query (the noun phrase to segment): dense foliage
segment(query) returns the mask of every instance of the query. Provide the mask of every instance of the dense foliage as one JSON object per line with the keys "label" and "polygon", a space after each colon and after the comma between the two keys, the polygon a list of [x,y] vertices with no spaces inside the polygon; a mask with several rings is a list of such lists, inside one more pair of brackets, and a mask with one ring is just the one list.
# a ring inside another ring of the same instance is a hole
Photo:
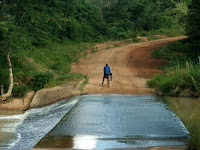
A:
{"label": "dense foliage", "polygon": [[200,71],[199,64],[193,64],[190,62],[186,62],[185,64],[181,64],[177,63],[175,67],[169,67],[166,69],[165,69],[164,73],[160,74],[161,75],[156,75],[153,79],[148,81],[148,85],[151,87],[154,87],[158,92],[159,93],[166,96],[181,97],[199,97],[200,95],[200,75],[199,77]]}
{"label": "dense foliage", "polygon": [[[93,41],[98,39],[102,36],[106,36],[110,37],[114,34],[118,34],[118,37],[125,38],[130,35],[131,37],[137,30],[154,30],[174,27],[175,26],[182,26],[185,22],[185,16],[187,12],[187,5],[186,1],[156,0],[103,0],[99,1],[95,0],[30,0],[1,0],[0,3],[1,34],[0,35],[3,46],[8,45],[4,42],[12,41],[18,42],[17,49],[21,43],[24,49],[30,46],[44,46],[53,41],[62,42],[60,41],[70,40],[84,42]],[[12,34],[11,38],[5,37]],[[15,40],[16,36],[19,40]]]}
{"label": "dense foliage", "polygon": [[189,56],[195,59],[196,58],[200,55],[200,1],[198,0],[193,0],[191,6],[190,4],[189,10],[187,24],[186,33],[187,31],[188,38],[186,42],[190,45],[189,46],[187,53]]}
{"label": "dense foliage", "polygon": [[[32,60],[48,70],[55,71],[53,76],[63,75],[65,73],[69,73],[71,63],[83,55],[85,55],[85,50],[89,47],[74,43],[95,42],[110,39],[119,39],[136,37],[136,35],[140,33],[145,36],[148,31],[156,30],[160,33],[165,33],[166,29],[182,31],[185,24],[185,16],[187,12],[187,7],[189,0],[117,0],[0,0],[0,81],[0,85],[4,85],[7,89],[8,85],[8,66],[6,58],[6,54],[10,49],[11,53],[11,61],[13,65],[14,81],[21,84],[29,86],[32,78],[45,71],[36,67],[37,65],[31,64]],[[20,88],[23,86],[15,86]]]}
{"label": "dense foliage", "polygon": [[[164,69],[162,74],[156,76],[152,79],[148,81],[148,85],[155,88],[159,94],[171,96],[177,96],[196,97],[200,97],[200,75],[199,77],[200,71],[200,33],[200,0],[193,0],[189,8],[188,17],[187,15],[186,31],[188,38],[184,41],[172,43],[160,48],[151,55],[156,58],[163,58],[169,60],[169,64]],[[200,150],[200,138],[199,123],[198,119],[194,124],[189,118],[183,121],[188,123],[185,125],[189,126],[188,130],[190,131],[191,137],[188,141],[187,150]],[[192,111],[189,109],[190,113]]]}
{"label": "dense foliage", "polygon": [[[154,87],[165,95],[176,96],[191,96],[196,97],[200,96],[199,62],[195,64],[192,60],[197,60],[200,52],[200,0],[0,0],[0,85],[4,85],[6,89],[9,83],[8,66],[6,58],[7,51],[11,51],[11,61],[13,66],[14,80],[15,83],[12,95],[21,97],[25,96],[28,90],[32,90],[36,91],[47,86],[53,86],[64,83],[68,81],[86,79],[84,83],[88,81],[87,77],[79,74],[70,74],[71,63],[75,61],[80,57],[85,56],[90,46],[81,43],[96,42],[109,39],[122,39],[133,38],[139,35],[163,34],[174,35],[173,32],[179,35],[184,33],[184,28],[186,27],[187,40],[169,45],[154,52],[154,57],[169,59],[171,66],[164,70],[164,74],[159,75],[149,82],[150,86]],[[188,149],[199,149],[199,136],[192,136]],[[183,61],[189,57],[191,58],[187,62]],[[188,5],[190,5],[188,14],[187,16]]]}
{"label": "dense foliage", "polygon": [[101,9],[103,14],[104,18],[106,21],[108,28],[108,35],[114,38],[124,38],[133,37],[134,33],[138,33],[142,31],[159,30],[161,31],[166,29],[179,28],[179,29],[183,27],[185,23],[185,16],[187,12],[187,9],[188,1],[182,1],[160,0],[115,0],[111,1],[107,0],[102,1],[102,3],[106,6]]}
{"label": "dense foliage", "polygon": [[20,28],[22,34],[28,36],[29,42],[35,46],[42,46],[48,43],[49,40],[54,41],[54,40],[59,41],[67,38],[71,40],[82,41],[84,42],[96,37],[101,30],[100,27],[99,22],[103,22],[101,19],[98,9],[86,1],[82,0],[72,0],[68,1],[62,0],[30,0],[20,1],[6,0],[1,3],[2,16],[1,20],[5,21],[12,20],[14,25]]}
{"label": "dense foliage", "polygon": [[154,87],[164,95],[175,96],[183,96],[196,97],[200,97],[200,80],[199,76],[200,70],[200,59],[199,55],[200,51],[200,23],[199,25],[200,19],[200,1],[196,0],[193,0],[189,8],[189,11],[187,19],[186,30],[188,38],[182,41],[171,43],[160,48],[152,53],[152,57],[160,59],[169,59],[169,65],[164,68],[164,74],[158,75],[148,82],[150,87]]}

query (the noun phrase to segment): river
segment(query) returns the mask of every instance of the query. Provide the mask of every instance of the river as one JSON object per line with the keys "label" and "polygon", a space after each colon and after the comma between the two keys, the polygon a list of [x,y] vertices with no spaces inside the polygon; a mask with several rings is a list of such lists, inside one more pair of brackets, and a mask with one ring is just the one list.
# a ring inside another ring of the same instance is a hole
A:
{"label": "river", "polygon": [[43,137],[58,123],[75,104],[79,101],[80,97],[74,97],[74,98],[67,100],[65,100],[47,107],[29,110],[23,113],[19,112],[13,112],[16,114],[5,112],[5,111],[0,113],[0,145],[0,149],[4,150],[23,150],[21,149],[27,150],[33,148],[40,140]]}
{"label": "river", "polygon": [[65,100],[47,107],[29,110],[24,113],[18,112],[20,113],[14,115],[6,114],[0,114],[0,134],[3,135],[0,139],[0,149],[16,150],[36,148],[65,148],[88,149],[126,148],[132,148],[156,146],[184,145],[189,133],[180,120],[167,106],[163,101],[163,99],[151,96],[118,95],[85,95]]}

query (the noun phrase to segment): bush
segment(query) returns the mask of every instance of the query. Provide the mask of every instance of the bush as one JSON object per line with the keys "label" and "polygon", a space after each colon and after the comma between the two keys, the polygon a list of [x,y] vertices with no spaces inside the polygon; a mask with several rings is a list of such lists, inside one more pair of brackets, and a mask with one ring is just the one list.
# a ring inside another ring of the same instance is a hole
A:
{"label": "bush", "polygon": [[195,127],[194,126],[191,132],[190,130],[191,136],[187,143],[187,150],[200,150],[200,129],[199,129]]}
{"label": "bush", "polygon": [[162,93],[163,93],[167,95],[169,94],[170,96],[171,92],[172,88],[173,90],[174,84],[174,78],[166,77],[167,78],[162,78],[162,80],[161,80],[159,85],[158,86],[158,87]]}
{"label": "bush", "polygon": [[153,78],[153,79],[148,81],[147,83],[149,87],[153,87],[160,91],[161,92],[165,95],[171,95],[172,93],[173,88],[176,84],[176,78],[169,76],[168,77],[165,73],[165,77],[164,74],[160,74],[162,75],[158,75]]}
{"label": "bush", "polygon": [[183,96],[196,97],[200,97],[200,78],[199,73],[200,75],[200,69],[199,64],[193,64],[188,62],[187,61],[185,66],[177,64],[176,66],[169,68],[165,69],[165,72],[162,74],[156,76],[151,80],[150,80],[147,82],[149,86],[149,87],[153,87],[157,89],[157,90],[161,92],[165,95],[172,96]]}
{"label": "bush", "polygon": [[16,97],[22,97],[26,96],[26,95],[29,90],[28,86],[24,84],[18,84],[20,85],[15,85],[13,88],[13,96]]}
{"label": "bush", "polygon": [[45,87],[46,83],[47,84],[52,80],[53,76],[51,74],[47,73],[48,74],[39,74],[35,76],[31,79],[31,87],[35,92]]}

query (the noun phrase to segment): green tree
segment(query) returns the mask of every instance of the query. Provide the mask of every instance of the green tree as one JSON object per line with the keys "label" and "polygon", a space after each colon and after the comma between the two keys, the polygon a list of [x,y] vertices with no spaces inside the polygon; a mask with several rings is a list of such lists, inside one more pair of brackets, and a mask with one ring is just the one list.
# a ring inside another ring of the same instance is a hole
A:
{"label": "green tree", "polygon": [[[1,15],[0,20],[0,61],[1,59],[0,64],[1,68],[0,69],[0,77],[2,77],[0,81],[0,85],[2,85],[1,94],[0,99],[5,99],[10,96],[11,96],[13,87],[13,76],[12,63],[11,63],[13,51],[15,52],[13,53],[18,53],[20,50],[25,48],[29,43],[28,39],[24,33],[22,32],[22,28],[15,25],[14,17],[11,14],[11,5],[9,5],[9,1],[2,1],[0,4]],[[6,89],[8,89],[7,93],[4,94],[3,85],[4,85]]]}
{"label": "green tree", "polygon": [[[106,21],[110,27],[111,29],[117,28],[117,32],[119,32],[131,30],[132,32],[145,30],[147,31],[152,30],[156,30],[164,28],[171,28],[175,26],[183,26],[185,22],[184,17],[187,11],[187,4],[185,1],[181,1],[177,0],[178,1],[164,0],[137,0],[133,1],[133,0],[118,0],[114,3],[113,3],[109,6],[104,8],[103,11],[104,17]],[[129,22],[128,24],[126,23]]]}
{"label": "green tree", "polygon": [[[2,83],[0,83],[1,85],[1,91],[0,100],[3,100],[10,96],[11,96],[13,87],[13,79],[12,66],[10,58],[10,53],[12,49],[13,43],[12,44],[12,39],[16,37],[9,31],[8,23],[7,25],[5,22],[1,22],[0,25],[1,25],[0,28],[0,34],[1,40],[0,38],[1,43],[0,46],[1,46],[0,50],[2,61],[3,59],[6,63],[6,59],[7,57],[7,61],[8,67],[7,66],[9,73],[9,87],[7,93],[4,94],[4,88],[3,90],[4,84]],[[2,68],[1,67],[0,71],[3,71],[3,68]],[[5,81],[0,81],[0,82],[4,82],[5,84]],[[2,66],[3,67],[3,64]]]}
{"label": "green tree", "polygon": [[200,1],[198,0],[193,0],[191,5],[189,7],[188,19],[186,31],[187,31],[189,47],[188,55],[192,57],[193,58],[197,58],[199,57],[196,57],[200,55]]}

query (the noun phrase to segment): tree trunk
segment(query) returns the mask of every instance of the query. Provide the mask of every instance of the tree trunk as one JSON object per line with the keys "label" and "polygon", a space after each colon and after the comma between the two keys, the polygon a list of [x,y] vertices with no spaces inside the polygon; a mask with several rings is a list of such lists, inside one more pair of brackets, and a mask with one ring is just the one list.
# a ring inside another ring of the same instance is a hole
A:
{"label": "tree trunk", "polygon": [[9,67],[9,87],[7,93],[1,95],[0,98],[1,100],[5,100],[7,97],[11,96],[13,88],[13,80],[12,65],[10,59],[10,52],[11,48],[10,48],[7,53],[7,59]]}

